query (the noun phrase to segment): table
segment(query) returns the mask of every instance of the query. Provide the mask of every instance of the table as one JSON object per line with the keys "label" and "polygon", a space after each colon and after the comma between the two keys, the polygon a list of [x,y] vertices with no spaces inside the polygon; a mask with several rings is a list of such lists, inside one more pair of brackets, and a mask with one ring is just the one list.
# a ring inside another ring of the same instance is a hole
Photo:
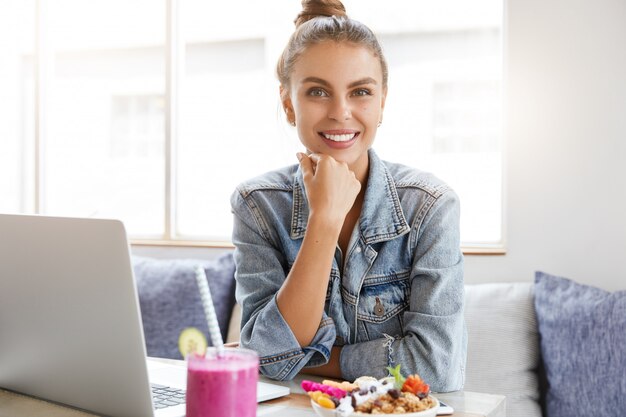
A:
{"label": "table", "polygon": [[[312,417],[317,416],[311,407],[309,398],[300,387],[300,383],[304,379],[319,381],[323,379],[312,375],[301,374],[291,381],[273,381],[261,376],[262,381],[288,386],[292,392],[288,396],[264,402],[258,405],[257,417]],[[4,390],[0,388],[0,417],[94,417],[91,414],[45,401]],[[505,406],[505,397],[500,395],[459,391],[445,394],[435,394],[435,396],[450,405],[456,410],[452,417],[506,417]],[[167,362],[177,363],[184,367],[184,362],[167,360]]]}

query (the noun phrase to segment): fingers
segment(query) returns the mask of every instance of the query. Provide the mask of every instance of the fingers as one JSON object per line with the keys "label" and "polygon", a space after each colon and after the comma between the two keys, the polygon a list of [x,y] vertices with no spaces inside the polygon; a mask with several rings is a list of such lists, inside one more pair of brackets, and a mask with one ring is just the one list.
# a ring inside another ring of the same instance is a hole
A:
{"label": "fingers", "polygon": [[298,152],[296,155],[300,163],[300,166],[302,170],[304,178],[305,177],[314,175],[314,170],[313,163],[310,158],[310,157],[303,153]]}
{"label": "fingers", "polygon": [[[322,160],[323,155],[314,153],[310,153],[312,154],[308,154],[308,156],[312,163],[313,173],[315,174],[318,165]],[[328,156],[327,156],[323,156],[327,158],[332,158]]]}
{"label": "fingers", "polygon": [[337,222],[342,224],[348,212],[353,205],[361,187],[361,183],[356,178],[355,173],[351,171],[347,163],[338,161],[329,155],[319,154],[309,154],[297,153],[303,176],[304,186],[309,204],[309,213],[315,213],[333,224]]}
{"label": "fingers", "polygon": [[311,161],[313,169],[313,173],[315,173],[318,167],[323,165],[327,169],[338,164],[347,166],[347,164],[335,160],[332,156],[324,154],[312,153],[307,155]]}
{"label": "fingers", "polygon": [[[325,155],[312,153],[308,154],[303,153],[299,152],[296,154],[300,162],[301,167],[302,165],[302,161],[308,159],[308,165],[311,168],[310,173],[313,175],[315,175],[318,164],[324,159],[328,160],[329,158],[334,161],[332,157]],[[303,174],[307,173],[303,168]]]}
{"label": "fingers", "polygon": [[343,166],[349,169],[347,163],[335,160],[332,156],[323,154],[319,154],[315,153],[306,154],[299,152],[295,155],[297,155],[304,174],[309,173],[315,176],[318,166],[325,166],[327,170],[331,167]]}
{"label": "fingers", "polygon": [[[324,155],[313,153],[312,153],[307,156],[317,165],[322,159],[322,156]],[[325,157],[329,157],[331,156],[327,156]]]}

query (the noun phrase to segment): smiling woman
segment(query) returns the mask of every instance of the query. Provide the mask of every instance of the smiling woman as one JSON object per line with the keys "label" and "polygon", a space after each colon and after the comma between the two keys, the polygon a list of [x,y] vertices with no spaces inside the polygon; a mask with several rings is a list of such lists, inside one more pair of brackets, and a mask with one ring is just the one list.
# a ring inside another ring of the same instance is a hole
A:
{"label": "smiling woman", "polygon": [[348,17],[340,0],[302,0],[303,10],[296,20],[296,28],[277,64],[281,100],[288,121],[294,125],[306,153],[297,153],[298,164],[264,174],[240,184],[231,197],[234,220],[233,236],[238,301],[242,309],[241,345],[259,352],[262,373],[274,379],[291,379],[300,371],[349,380],[365,375],[385,377],[388,367],[401,364],[408,374],[419,373],[440,393],[462,388],[466,351],[466,333],[463,318],[463,261],[459,238],[459,202],[456,194],[447,184],[430,174],[407,166],[382,161],[372,149],[385,106],[387,91],[386,62],[376,38],[368,27]]}

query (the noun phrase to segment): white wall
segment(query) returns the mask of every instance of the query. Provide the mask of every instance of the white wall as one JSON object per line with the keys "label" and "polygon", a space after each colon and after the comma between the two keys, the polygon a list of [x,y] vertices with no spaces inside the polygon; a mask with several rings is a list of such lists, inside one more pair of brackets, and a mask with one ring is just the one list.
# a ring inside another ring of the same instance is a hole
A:
{"label": "white wall", "polygon": [[466,282],[471,283],[498,281],[528,281],[533,279],[535,270],[542,270],[610,290],[626,289],[626,1],[620,0],[508,0],[506,21],[507,125],[505,132],[505,221],[507,254],[503,256],[466,256]]}

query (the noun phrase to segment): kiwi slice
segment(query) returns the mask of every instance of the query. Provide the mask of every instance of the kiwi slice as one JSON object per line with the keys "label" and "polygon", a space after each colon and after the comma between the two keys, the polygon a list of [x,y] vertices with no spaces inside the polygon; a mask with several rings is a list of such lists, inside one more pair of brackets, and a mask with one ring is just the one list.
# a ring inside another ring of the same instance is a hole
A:
{"label": "kiwi slice", "polygon": [[198,329],[194,327],[188,327],[183,330],[180,334],[178,342],[179,351],[184,359],[191,353],[195,353],[200,355],[204,355],[206,351],[207,347],[207,340],[204,334]]}

